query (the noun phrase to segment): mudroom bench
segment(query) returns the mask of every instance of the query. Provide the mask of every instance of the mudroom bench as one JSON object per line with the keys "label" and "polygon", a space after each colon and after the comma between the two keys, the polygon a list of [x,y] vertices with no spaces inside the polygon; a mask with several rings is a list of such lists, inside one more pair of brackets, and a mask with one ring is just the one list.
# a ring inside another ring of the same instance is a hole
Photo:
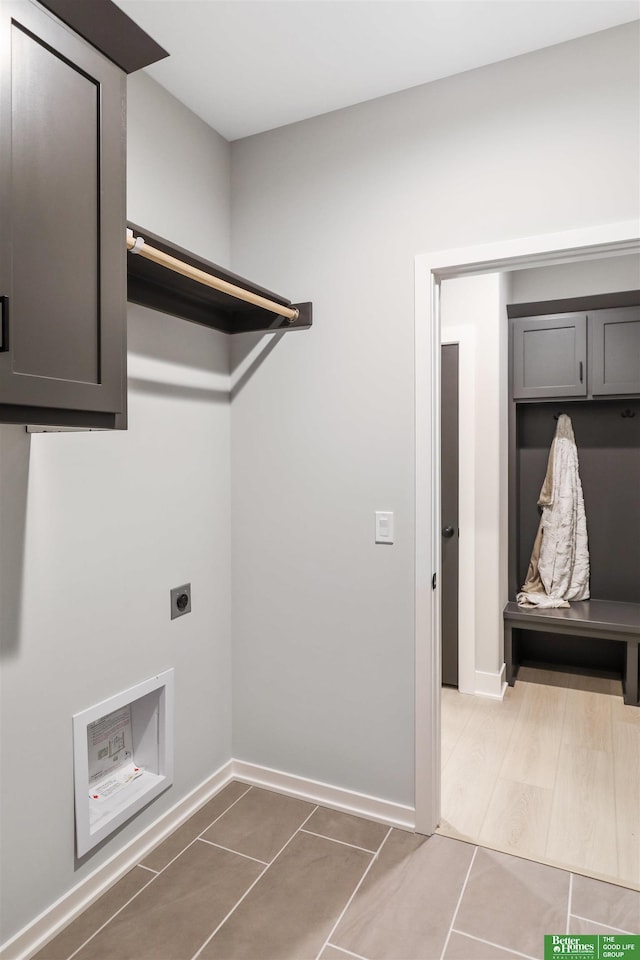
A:
{"label": "mudroom bench", "polygon": [[569,608],[524,608],[513,602],[508,602],[504,610],[504,650],[507,683],[514,686],[520,664],[549,664],[580,668],[589,667],[619,670],[622,677],[625,704],[640,706],[639,677],[640,604],[592,599],[572,602]]}

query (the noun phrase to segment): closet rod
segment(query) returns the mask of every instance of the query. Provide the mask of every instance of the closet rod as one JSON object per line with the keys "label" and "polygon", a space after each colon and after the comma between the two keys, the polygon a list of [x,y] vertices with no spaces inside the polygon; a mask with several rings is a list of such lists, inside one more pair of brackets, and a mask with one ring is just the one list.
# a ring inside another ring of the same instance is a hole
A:
{"label": "closet rod", "polygon": [[134,237],[132,230],[127,229],[126,245],[128,250],[134,254],[140,255],[156,263],[182,275],[231,296],[267,310],[285,318],[292,322],[298,319],[300,311],[296,308],[288,307],[254,293],[209,274],[147,244],[142,237]]}

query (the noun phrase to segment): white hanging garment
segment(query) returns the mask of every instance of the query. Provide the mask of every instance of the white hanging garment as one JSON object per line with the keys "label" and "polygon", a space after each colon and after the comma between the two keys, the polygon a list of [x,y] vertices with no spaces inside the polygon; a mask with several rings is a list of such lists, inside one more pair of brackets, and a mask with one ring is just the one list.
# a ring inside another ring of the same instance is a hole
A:
{"label": "white hanging garment", "polygon": [[589,597],[589,560],[587,530],[583,494],[578,468],[578,455],[570,417],[561,413],[551,447],[546,475],[538,501],[542,514],[532,553],[526,580],[517,598],[518,604],[525,606],[550,607],[567,607],[570,600],[583,600]]}

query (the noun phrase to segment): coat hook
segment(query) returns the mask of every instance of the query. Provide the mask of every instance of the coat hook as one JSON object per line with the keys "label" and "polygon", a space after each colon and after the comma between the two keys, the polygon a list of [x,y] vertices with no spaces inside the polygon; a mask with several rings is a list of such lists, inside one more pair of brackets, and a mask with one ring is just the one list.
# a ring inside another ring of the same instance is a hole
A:
{"label": "coat hook", "polygon": [[557,412],[559,413],[554,414],[554,420],[558,421],[559,417],[563,415],[562,412]]}
{"label": "coat hook", "polygon": [[631,409],[627,408],[621,412],[621,417],[624,418],[631,418],[635,417],[635,411]]}

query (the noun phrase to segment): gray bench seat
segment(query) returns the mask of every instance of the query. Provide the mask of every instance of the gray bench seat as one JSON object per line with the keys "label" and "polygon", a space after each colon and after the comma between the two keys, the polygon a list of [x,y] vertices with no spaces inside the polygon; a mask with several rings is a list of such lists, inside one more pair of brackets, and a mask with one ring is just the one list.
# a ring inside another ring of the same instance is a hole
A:
{"label": "gray bench seat", "polygon": [[592,599],[570,603],[570,607],[546,609],[521,607],[515,602],[508,602],[503,612],[506,673],[508,685],[514,685],[519,665],[513,631],[540,631],[572,636],[596,638],[604,642],[613,640],[626,642],[626,651],[623,678],[624,703],[640,707],[639,681],[640,604]]}

